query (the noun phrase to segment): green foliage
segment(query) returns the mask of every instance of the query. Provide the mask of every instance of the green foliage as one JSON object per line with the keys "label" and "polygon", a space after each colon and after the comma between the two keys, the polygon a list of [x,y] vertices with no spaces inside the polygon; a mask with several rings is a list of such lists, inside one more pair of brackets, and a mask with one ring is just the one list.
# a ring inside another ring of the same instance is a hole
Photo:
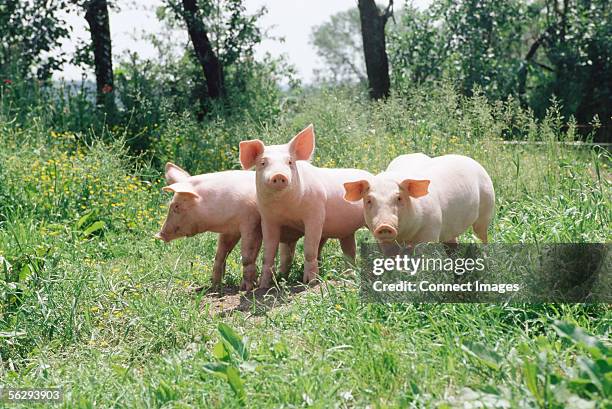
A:
{"label": "green foliage", "polygon": [[[253,14],[248,14],[243,0],[223,0],[219,1],[203,0],[198,0],[198,6],[215,52],[224,67],[252,58],[254,53],[254,47],[261,42],[263,35],[262,30],[257,24],[257,20],[267,12],[264,7],[260,8]],[[181,27],[185,30],[182,14],[183,10],[181,1],[171,0],[166,0],[163,6],[158,8],[157,15],[160,20],[164,21],[171,27]]]}
{"label": "green foliage", "polygon": [[530,14],[525,3],[517,0],[501,2],[495,1],[465,1],[443,0],[435,2],[428,10],[422,12],[412,9],[402,15],[400,29],[392,33],[390,40],[390,51],[395,80],[399,87],[417,83],[435,81],[445,76],[456,80],[464,94],[470,95],[476,85],[492,98],[498,99],[517,92],[517,75],[522,57],[522,42],[529,26]]}
{"label": "green foliage", "polygon": [[101,133],[105,132],[105,118],[98,116],[95,107],[95,101],[86,83],[78,85],[61,82],[52,85],[44,84],[25,78],[16,78],[10,82],[0,83],[0,116],[5,121],[15,121],[21,127],[29,126],[34,122],[39,126],[47,126],[58,132],[69,132],[81,139],[88,139],[92,130]]}
{"label": "green foliage", "polygon": [[[389,33],[389,52],[395,89],[400,91],[416,84],[434,83],[443,78],[450,79],[457,84],[464,95],[471,95],[476,88],[493,101],[513,96],[534,110],[538,118],[544,117],[553,100],[561,103],[563,120],[570,122],[572,115],[582,125],[587,126],[595,115],[609,127],[612,84],[609,74],[612,70],[612,34],[609,1],[589,1],[575,0],[563,2],[548,0],[530,3],[518,0],[501,2],[495,1],[471,1],[437,0],[425,12],[408,7],[399,20],[398,27]],[[601,128],[599,138],[609,137],[609,129]]]}
{"label": "green foliage", "polygon": [[[136,152],[141,152],[161,146],[160,152],[165,152],[169,134],[159,129],[162,124],[172,124],[186,116],[202,121],[211,121],[247,117],[263,121],[273,118],[280,110],[281,91],[278,84],[285,82],[294,87],[297,83],[294,78],[294,70],[280,58],[265,57],[260,60],[253,59],[253,47],[261,41],[262,34],[256,24],[256,18],[264,13],[263,9],[252,15],[247,14],[241,1],[229,1],[213,4],[201,4],[217,52],[224,65],[226,98],[218,102],[208,101],[204,107],[199,104],[199,95],[206,92],[202,69],[196,59],[191,46],[184,49],[176,47],[177,42],[186,41],[187,37],[176,14],[171,12],[178,4],[173,3],[158,10],[158,16],[168,27],[168,36],[147,36],[158,51],[158,58],[143,60],[135,53],[128,54],[119,64],[116,74],[116,84],[122,108],[123,127],[112,129],[113,134],[123,135],[129,147]],[[201,141],[208,146],[215,141]]]}
{"label": "green foliage", "polygon": [[57,50],[64,39],[68,37],[69,30],[60,13],[68,9],[71,3],[63,0],[3,0],[0,4],[0,76],[12,80],[23,77],[28,78],[33,77],[45,80],[49,79],[52,73],[59,68],[68,59],[63,55],[54,55],[49,53]]}
{"label": "green foliage", "polygon": [[554,367],[556,358],[562,348],[560,340],[550,336],[539,336],[532,342],[519,344],[516,350],[511,350],[508,358],[504,358],[492,349],[477,343],[467,342],[462,345],[463,350],[471,356],[476,357],[493,371],[501,373],[506,382],[515,382],[520,394],[503,386],[488,384],[474,389],[465,387],[459,395],[447,401],[455,407],[476,400],[487,403],[487,407],[496,408],[508,407],[512,402],[523,407],[554,408],[564,408],[569,407],[584,408],[607,407],[610,403],[611,390],[610,375],[612,371],[608,348],[598,339],[587,334],[580,328],[573,324],[564,321],[556,320],[550,326],[562,337],[568,338],[581,349],[586,348],[595,359],[584,355],[582,350],[578,351],[576,359],[577,369],[569,371],[559,371]]}
{"label": "green foliage", "polygon": [[211,373],[227,381],[228,384],[241,404],[245,404],[246,395],[244,386],[244,382],[240,375],[239,365],[248,368],[252,371],[255,367],[246,361],[249,359],[249,352],[239,335],[225,323],[219,323],[218,330],[222,338],[213,348],[213,355],[219,362],[204,365],[204,369],[207,373]]}
{"label": "green foliage", "polygon": [[[95,94],[89,83],[84,82],[79,85],[33,83],[26,72],[8,72],[0,59],[0,114],[26,125],[35,117],[57,133],[69,132],[81,141],[89,141],[92,132],[105,141],[122,139],[134,154],[140,154],[168,141],[161,137],[161,125],[187,114],[199,121],[231,117],[248,117],[265,121],[278,115],[282,96],[278,83],[288,83],[292,88],[297,84],[293,69],[281,59],[268,56],[255,61],[252,50],[261,40],[263,33],[256,23],[265,10],[261,9],[252,14],[247,13],[242,1],[200,2],[211,31],[211,39],[225,67],[227,97],[221,102],[208,101],[204,107],[198,103],[205,87],[202,70],[195,58],[182,23],[168,8],[160,8],[157,15],[170,29],[163,35],[149,35],[145,38],[157,48],[158,57],[144,60],[135,53],[128,53],[115,64],[115,86],[119,109],[112,117],[101,116],[95,106]],[[7,23],[6,30],[0,29],[0,45],[4,44],[7,51],[16,54],[15,44],[29,44],[23,36],[32,34],[40,43],[27,52],[37,53],[53,49],[66,33],[63,22],[55,17],[60,10],[81,11],[61,2],[54,2],[44,9],[46,14],[34,14],[34,3],[26,1],[23,5],[10,2],[0,8]],[[9,59],[27,65],[27,69],[42,68],[44,63],[25,53],[22,59]],[[30,19],[44,19],[48,26],[43,34],[34,32],[42,23],[37,20],[28,26]],[[88,54],[86,50],[73,61],[86,64]],[[69,56],[62,56],[53,66],[56,67]],[[177,47],[177,44],[186,44],[185,48]],[[25,26],[18,30],[18,23]]]}
{"label": "green foliage", "polygon": [[[475,157],[491,174],[497,194],[496,216],[489,236],[493,242],[610,242],[610,153],[599,148],[557,144],[575,136],[564,128],[558,107],[553,107],[541,122],[514,100],[492,103],[480,93],[467,98],[446,83],[434,88],[417,88],[375,104],[349,89],[299,94],[285,100],[269,118],[235,115],[198,122],[192,115],[168,115],[150,135],[159,135],[146,156],[132,157],[124,144],[79,132],[65,132],[53,127],[54,118],[70,118],[48,113],[48,103],[8,117],[9,109],[0,118],[0,374],[5,386],[58,386],[65,389],[64,407],[124,406],[129,407],[278,407],[282,406],[409,407],[457,406],[476,400],[504,407],[605,407],[609,402],[609,305],[454,305],[363,304],[354,275],[348,274],[337,242],[325,246],[321,270],[325,285],[287,299],[278,298],[271,306],[243,308],[244,298],[232,306],[231,295],[197,294],[190,289],[210,284],[216,236],[207,233],[165,244],[151,238],[163,222],[168,196],[160,192],[164,160],[171,160],[193,173],[238,167],[237,141],[257,137],[268,143],[284,142],[312,121],[318,139],[314,163],[321,166],[360,167],[377,173],[397,154],[420,151],[430,155],[460,153]],[[242,264],[238,250],[228,256],[226,282],[233,287],[240,282]],[[288,284],[300,278],[300,247]],[[524,144],[504,143],[503,135],[521,139]],[[476,241],[469,231],[459,241]],[[369,232],[360,230],[358,240],[369,238]]]}
{"label": "green foliage", "polygon": [[392,79],[394,88],[398,90],[405,88],[410,84],[426,84],[445,75],[444,61],[447,53],[443,28],[436,24],[436,10],[432,8],[421,12],[414,8],[407,5],[397,19],[398,23],[394,25],[392,30],[388,30],[388,52],[392,70]]}
{"label": "green foliage", "polygon": [[[609,1],[576,1],[566,2],[567,6],[545,3],[546,7],[539,12],[545,16],[538,21],[537,27],[542,38],[542,50],[536,59],[544,65],[539,65],[532,62],[528,65],[527,94],[528,102],[540,117],[544,115],[547,103],[553,95],[563,102],[563,114],[566,118],[573,114],[581,124],[589,123],[596,114],[606,126],[610,126],[612,90],[612,80],[610,74],[612,70],[612,15]],[[543,68],[549,65],[553,70]]]}

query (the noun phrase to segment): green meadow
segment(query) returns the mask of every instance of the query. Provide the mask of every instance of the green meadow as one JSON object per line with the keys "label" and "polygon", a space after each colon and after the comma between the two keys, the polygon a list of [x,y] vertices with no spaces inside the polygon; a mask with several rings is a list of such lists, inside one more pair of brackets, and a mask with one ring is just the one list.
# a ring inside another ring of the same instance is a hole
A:
{"label": "green meadow", "polygon": [[[283,106],[273,120],[261,121],[245,116],[199,123],[188,115],[153,124],[157,137],[149,150],[137,156],[129,150],[121,126],[69,132],[54,119],[53,107],[41,106],[17,118],[6,105],[0,116],[0,383],[6,387],[60,387],[65,393],[60,408],[135,407],[192,408],[201,407],[372,407],[603,408],[611,406],[610,307],[604,304],[366,304],[359,298],[359,273],[344,262],[338,243],[331,240],[322,253],[321,285],[305,290],[297,288],[303,266],[300,247],[289,279],[270,295],[235,293],[242,275],[238,250],[231,253],[221,295],[208,291],[217,235],[207,233],[166,244],[153,239],[165,216],[169,195],[163,192],[163,164],[170,160],[194,174],[238,168],[238,141],[257,137],[269,143],[286,141],[306,125],[313,122],[317,139],[314,164],[325,167],[356,167],[379,173],[399,153],[423,152],[432,156],[455,152],[475,158],[490,172],[498,198],[489,241],[499,243],[611,242],[611,203],[610,152],[600,147],[575,143],[576,127],[565,126],[555,105],[541,121],[512,101],[493,103],[481,96],[461,97],[448,85],[433,89],[417,88],[409,95],[375,103],[352,91],[339,89],[300,94]],[[477,242],[471,231],[460,237],[460,242]],[[362,228],[357,240],[368,240],[371,234]]]}

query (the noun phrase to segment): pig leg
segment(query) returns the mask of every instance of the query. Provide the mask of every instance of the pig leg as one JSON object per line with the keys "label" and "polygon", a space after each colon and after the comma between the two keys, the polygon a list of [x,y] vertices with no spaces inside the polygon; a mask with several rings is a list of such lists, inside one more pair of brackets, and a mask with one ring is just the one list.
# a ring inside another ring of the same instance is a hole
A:
{"label": "pig leg", "polygon": [[221,234],[218,236],[217,249],[213,266],[212,283],[214,287],[219,286],[221,283],[222,277],[225,271],[226,265],[226,260],[228,255],[236,245],[240,239],[240,234]]}
{"label": "pig leg", "polygon": [[356,246],[354,234],[352,234],[339,240],[344,255],[348,258],[350,262],[355,263],[356,253]]}
{"label": "pig leg", "polygon": [[402,249],[402,247],[399,243],[395,242],[389,243],[383,243],[379,242],[379,247],[384,256],[384,257],[388,258],[396,255],[400,253]]}
{"label": "pig leg", "polygon": [[303,283],[307,284],[317,279],[318,271],[319,270],[317,257],[319,244],[321,240],[323,223],[322,220],[314,220],[309,223],[305,223],[304,248],[304,258],[305,256]]}
{"label": "pig leg", "polygon": [[322,238],[319,244],[318,249],[317,258],[320,263],[321,259],[322,250],[327,240],[327,238]]}
{"label": "pig leg", "polygon": [[444,245],[448,248],[452,249],[456,249],[458,246],[458,241],[456,237],[455,237],[444,242]]}
{"label": "pig leg", "polygon": [[454,257],[457,253],[458,247],[458,241],[456,237],[443,242],[446,254],[450,257]]}
{"label": "pig leg", "polygon": [[480,224],[477,222],[473,225],[473,229],[476,235],[484,244],[488,244],[488,223],[489,222]]}
{"label": "pig leg", "polygon": [[285,243],[280,243],[279,247],[280,259],[280,265],[279,272],[283,277],[287,278],[294,258],[295,249],[297,241]]}
{"label": "pig leg", "polygon": [[494,205],[495,200],[491,185],[491,191],[481,191],[481,202],[479,207],[479,211],[478,218],[472,226],[475,234],[484,244],[488,244],[488,228],[491,222],[493,217]]}
{"label": "pig leg", "polygon": [[490,224],[492,217],[492,206],[489,208],[485,210],[487,211],[481,213],[476,221],[472,226],[475,234],[484,244],[488,244],[488,228]]}
{"label": "pig leg", "polygon": [[257,277],[256,259],[261,246],[262,236],[258,223],[258,225],[242,234],[241,251],[241,256],[243,268],[243,279],[239,289],[242,291],[252,291]]}
{"label": "pig leg", "polygon": [[264,249],[264,254],[262,274],[260,278],[259,287],[266,289],[271,287],[274,272],[275,256],[279,246],[281,229],[279,225],[267,223],[262,221],[262,226]]}

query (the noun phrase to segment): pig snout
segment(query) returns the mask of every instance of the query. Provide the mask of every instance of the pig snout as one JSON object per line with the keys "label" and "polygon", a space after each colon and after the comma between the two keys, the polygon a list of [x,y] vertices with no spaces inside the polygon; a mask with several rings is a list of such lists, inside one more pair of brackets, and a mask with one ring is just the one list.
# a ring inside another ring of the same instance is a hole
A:
{"label": "pig snout", "polygon": [[378,239],[384,241],[394,240],[397,236],[397,230],[392,226],[388,224],[379,224],[373,232],[374,236]]}
{"label": "pig snout", "polygon": [[167,237],[166,239],[162,232],[159,232],[154,235],[155,240],[156,239],[161,240],[165,242],[169,242],[168,241]]}
{"label": "pig snout", "polygon": [[282,190],[286,188],[288,186],[289,182],[289,178],[285,175],[281,173],[276,173],[269,177],[269,178],[267,182],[268,186],[277,190]]}
{"label": "pig snout", "polygon": [[155,238],[163,241],[167,243],[185,235],[180,230],[180,226],[169,226],[168,227],[166,223],[159,232],[154,235]]}

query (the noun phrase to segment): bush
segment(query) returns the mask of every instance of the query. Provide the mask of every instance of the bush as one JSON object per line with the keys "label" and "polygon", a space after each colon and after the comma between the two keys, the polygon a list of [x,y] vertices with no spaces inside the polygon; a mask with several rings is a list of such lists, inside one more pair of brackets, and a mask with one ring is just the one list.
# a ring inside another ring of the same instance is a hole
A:
{"label": "bush", "polygon": [[[553,7],[547,2],[527,2],[516,0],[501,2],[492,1],[466,2],[450,0],[437,0],[424,12],[409,7],[400,17],[398,26],[389,32],[389,50],[395,91],[407,90],[415,85],[430,84],[443,79],[451,79],[465,96],[479,91],[492,101],[513,98],[532,108],[537,118],[543,119],[555,101],[559,105],[562,117],[566,124],[574,119],[581,125],[580,134],[585,136],[595,132],[597,140],[606,141],[611,136],[609,100],[612,93],[611,71],[612,31],[609,1],[568,1]],[[595,116],[604,126],[600,128],[591,126]]]}

